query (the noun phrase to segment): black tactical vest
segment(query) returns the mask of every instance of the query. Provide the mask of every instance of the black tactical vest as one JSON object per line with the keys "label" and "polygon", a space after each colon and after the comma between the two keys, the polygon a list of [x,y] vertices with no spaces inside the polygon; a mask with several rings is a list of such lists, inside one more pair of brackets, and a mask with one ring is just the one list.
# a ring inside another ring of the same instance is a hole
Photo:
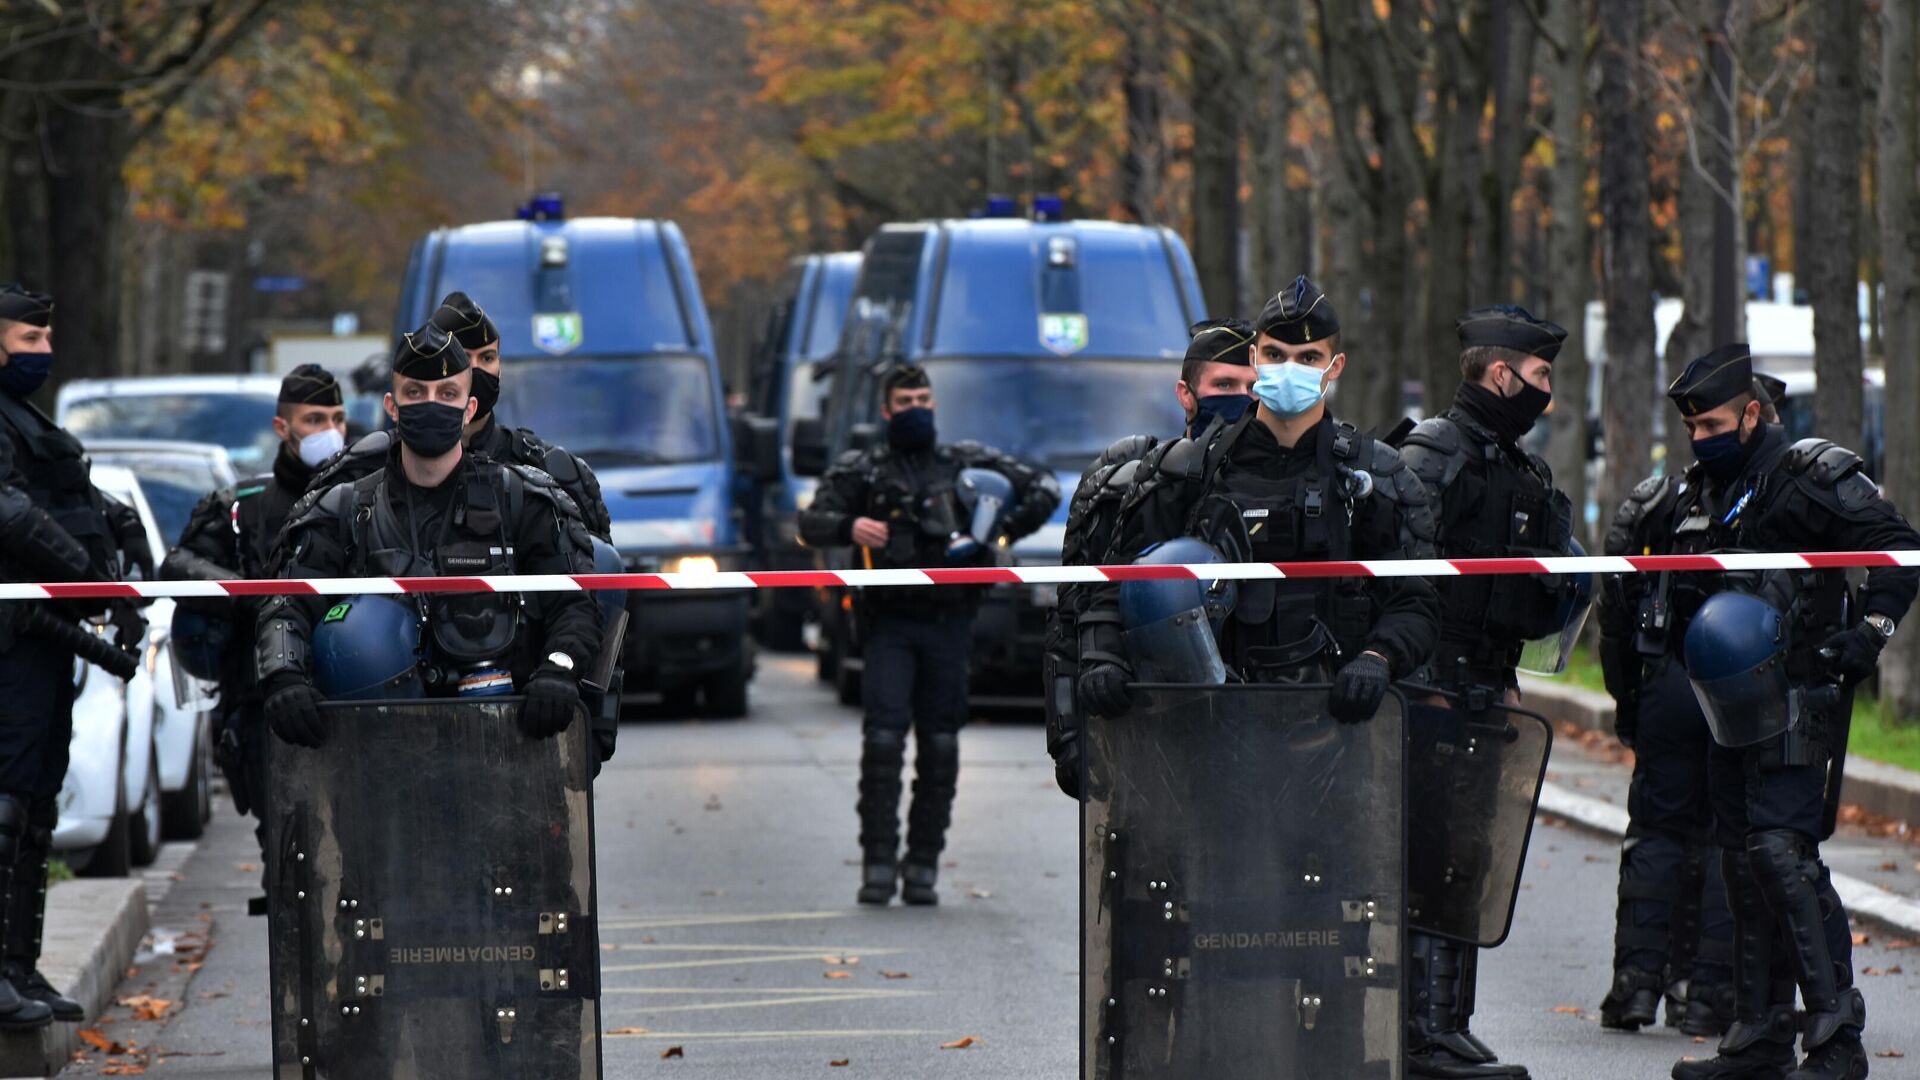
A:
{"label": "black tactical vest", "polygon": [[103,498],[90,482],[89,467],[80,442],[31,404],[6,393],[0,393],[0,418],[14,442],[29,499],[84,547],[93,569],[103,578],[115,577],[117,543],[108,520]]}

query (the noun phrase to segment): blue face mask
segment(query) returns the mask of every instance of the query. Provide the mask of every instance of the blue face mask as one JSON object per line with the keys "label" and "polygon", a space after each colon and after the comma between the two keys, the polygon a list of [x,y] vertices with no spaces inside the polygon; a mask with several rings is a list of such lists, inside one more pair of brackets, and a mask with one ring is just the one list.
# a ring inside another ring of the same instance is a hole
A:
{"label": "blue face mask", "polygon": [[1740,429],[1736,429],[1693,441],[1691,445],[1695,457],[1709,478],[1720,483],[1725,483],[1737,477],[1747,461],[1749,447],[1742,442]]}
{"label": "blue face mask", "polygon": [[1240,420],[1254,400],[1250,395],[1236,394],[1219,394],[1195,398],[1196,413],[1189,425],[1196,434],[1208,427],[1213,418],[1217,417],[1224,423],[1230,425]]}
{"label": "blue face mask", "polygon": [[47,379],[54,360],[52,351],[32,353],[13,353],[8,355],[8,364],[0,369],[0,389],[20,397],[27,397],[36,391]]}
{"label": "blue face mask", "polygon": [[1270,411],[1283,418],[1291,418],[1305,413],[1321,401],[1324,395],[1322,383],[1327,370],[1293,361],[1258,365],[1254,394]]}

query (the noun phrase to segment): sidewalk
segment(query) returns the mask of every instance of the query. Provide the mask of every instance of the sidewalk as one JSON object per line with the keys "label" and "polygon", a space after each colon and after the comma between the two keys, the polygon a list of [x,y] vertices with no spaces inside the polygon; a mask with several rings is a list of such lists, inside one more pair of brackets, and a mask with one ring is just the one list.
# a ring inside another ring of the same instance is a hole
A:
{"label": "sidewalk", "polygon": [[[1920,936],[1920,835],[1902,823],[1864,813],[1856,807],[1842,814],[1842,824],[1832,839],[1820,845],[1823,858],[1832,871],[1836,888],[1854,920],[1870,920],[1886,931],[1910,937]],[[1585,729],[1573,720],[1559,719],[1539,811],[1614,837],[1624,836],[1632,756],[1607,733]],[[1526,687],[1524,705],[1553,718],[1561,710],[1544,708],[1546,693],[1537,684]]]}

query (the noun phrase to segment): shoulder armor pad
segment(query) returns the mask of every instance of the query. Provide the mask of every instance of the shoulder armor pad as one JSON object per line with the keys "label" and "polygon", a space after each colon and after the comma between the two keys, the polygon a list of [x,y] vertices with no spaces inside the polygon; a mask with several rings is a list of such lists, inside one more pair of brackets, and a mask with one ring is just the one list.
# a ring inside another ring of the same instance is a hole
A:
{"label": "shoulder armor pad", "polygon": [[1450,484],[1464,466],[1468,456],[1465,438],[1458,425],[1446,417],[1433,417],[1423,421],[1408,434],[1402,444],[1400,454],[1408,467],[1421,481],[1442,489]]}
{"label": "shoulder armor pad", "polygon": [[1791,474],[1798,475],[1808,471],[1815,461],[1827,450],[1836,446],[1831,441],[1816,437],[1809,437],[1793,442],[1785,452],[1781,460],[1785,470]]}
{"label": "shoulder armor pad", "polygon": [[833,465],[838,468],[849,469],[859,469],[866,452],[855,449],[844,450],[835,460]]}
{"label": "shoulder armor pad", "polygon": [[551,474],[536,465],[514,461],[510,462],[496,463],[504,471],[509,471],[520,476],[530,487],[549,489],[557,488],[557,483]]}
{"label": "shoulder armor pad", "polygon": [[1137,458],[1115,464],[1105,473],[1104,486],[1109,491],[1123,491],[1132,486],[1148,467],[1143,459]]}
{"label": "shoulder armor pad", "polygon": [[1654,475],[1644,479],[1632,489],[1629,499],[1633,502],[1645,505],[1653,503],[1672,486],[1673,478],[1666,475]]}
{"label": "shoulder armor pad", "polygon": [[1136,460],[1145,456],[1157,445],[1158,440],[1154,435],[1129,435],[1110,444],[1101,455],[1100,462],[1109,465]]}
{"label": "shoulder armor pad", "polygon": [[1201,469],[1207,448],[1192,438],[1183,438],[1164,445],[1164,449],[1152,463],[1154,473],[1177,480]]}
{"label": "shoulder armor pad", "polygon": [[290,510],[285,527],[289,532],[317,521],[349,517],[361,486],[369,477],[360,481],[336,484],[325,488],[310,490],[299,499]]}
{"label": "shoulder armor pad", "polygon": [[1837,485],[1844,478],[1860,469],[1864,463],[1857,453],[1842,446],[1830,444],[1813,459],[1807,473],[1809,479],[1823,486]]}
{"label": "shoulder armor pad", "polygon": [[986,447],[981,443],[975,440],[963,440],[946,447],[953,455],[965,459],[972,459],[986,455]]}

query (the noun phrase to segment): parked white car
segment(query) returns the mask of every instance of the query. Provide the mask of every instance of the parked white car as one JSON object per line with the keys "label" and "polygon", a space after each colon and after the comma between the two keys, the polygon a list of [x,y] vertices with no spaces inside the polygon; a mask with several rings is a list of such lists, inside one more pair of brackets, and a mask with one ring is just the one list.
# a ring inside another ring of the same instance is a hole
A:
{"label": "parked white car", "polygon": [[[125,875],[132,867],[150,864],[157,855],[170,806],[177,833],[197,833],[211,816],[211,686],[175,672],[169,639],[174,602],[162,598],[144,611],[150,623],[136,676],[124,683],[98,668],[75,660],[76,691],[68,773],[58,800],[59,817],[52,846],[77,871],[100,876]],[[145,525],[152,550],[159,556],[167,546],[135,474],[123,466],[95,465],[91,479],[104,494],[135,508]],[[171,798],[163,789],[173,780]]]}
{"label": "parked white car", "polygon": [[[195,374],[129,378],[71,380],[61,386],[56,399],[56,422],[88,445],[101,440],[180,440],[221,445],[228,451],[233,467],[245,476],[268,471],[280,445],[272,430],[281,378],[273,375],[235,374]],[[378,410],[378,398],[346,391],[350,425],[368,426],[385,420]]]}

